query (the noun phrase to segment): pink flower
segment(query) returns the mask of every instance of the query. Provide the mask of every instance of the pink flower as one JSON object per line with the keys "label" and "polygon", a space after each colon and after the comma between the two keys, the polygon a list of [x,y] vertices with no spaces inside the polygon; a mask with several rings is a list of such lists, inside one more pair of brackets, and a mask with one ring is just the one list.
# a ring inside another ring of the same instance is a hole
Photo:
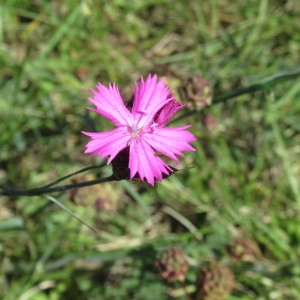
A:
{"label": "pink flower", "polygon": [[178,163],[178,156],[183,156],[182,151],[196,151],[189,143],[196,140],[192,133],[186,130],[189,126],[184,126],[172,128],[164,127],[175,113],[184,106],[177,102],[170,93],[170,88],[166,86],[163,79],[158,82],[156,74],[152,77],[150,74],[146,80],[141,76],[140,86],[135,82],[135,94],[132,108],[126,107],[121,97],[116,83],[110,84],[108,88],[100,83],[96,86],[98,90],[92,90],[94,97],[88,99],[97,107],[89,109],[103,116],[111,121],[117,128],[106,132],[82,132],[93,139],[87,143],[85,153],[99,154],[101,159],[109,155],[108,164],[113,161],[120,152],[125,149],[130,149],[126,152],[129,157],[128,164],[130,180],[137,177],[142,180],[146,179],[153,186],[156,179],[161,182],[163,178],[163,173],[167,175],[172,173],[173,169],[162,160],[156,153],[157,151]]}

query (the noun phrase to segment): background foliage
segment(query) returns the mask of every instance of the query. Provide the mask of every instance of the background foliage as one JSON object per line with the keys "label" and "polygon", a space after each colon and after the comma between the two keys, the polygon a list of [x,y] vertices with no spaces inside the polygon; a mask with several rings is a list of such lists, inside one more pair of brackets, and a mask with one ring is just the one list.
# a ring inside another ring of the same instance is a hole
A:
{"label": "background foliage", "polygon": [[[213,84],[214,95],[212,105],[177,122],[192,125],[192,131],[197,137],[196,152],[187,154],[178,168],[194,167],[169,177],[153,189],[128,182],[113,182],[52,195],[96,230],[96,235],[64,211],[43,197],[0,197],[0,299],[185,299],[180,285],[162,280],[155,267],[155,261],[163,249],[170,247],[182,247],[191,265],[186,280],[188,290],[192,292],[197,288],[197,271],[208,261],[221,261],[235,273],[235,287],[228,299],[298,299],[300,292],[299,242],[300,238],[299,142],[300,138],[300,81],[294,78],[223,101],[213,101],[234,90],[261,83],[267,78],[285,73],[299,72],[300,48],[300,3],[295,0],[256,1],[117,0],[105,1],[7,0],[0,3],[0,133],[0,183],[2,187],[27,188],[40,186],[99,161],[82,154],[87,140],[80,130],[105,130],[112,126],[95,114],[89,115],[85,107],[89,105],[86,99],[97,82],[117,82],[125,97],[130,98],[134,81],[149,73],[165,76],[175,92],[183,85],[186,77],[200,74]],[[227,249],[238,237],[255,246],[247,261],[235,261]],[[111,174],[110,166],[75,177],[77,181],[88,180]]]}

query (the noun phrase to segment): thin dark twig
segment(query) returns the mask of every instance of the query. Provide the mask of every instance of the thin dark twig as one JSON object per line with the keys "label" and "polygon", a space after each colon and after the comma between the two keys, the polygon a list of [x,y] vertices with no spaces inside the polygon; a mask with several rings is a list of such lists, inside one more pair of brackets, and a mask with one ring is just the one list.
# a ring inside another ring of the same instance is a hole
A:
{"label": "thin dark twig", "polygon": [[90,166],[79,170],[75,172],[62,177],[40,188],[47,188],[55,185],[60,182],[73,176],[90,170],[100,168],[106,165],[105,164],[105,163],[100,164],[102,165],[94,166]]}
{"label": "thin dark twig", "polygon": [[0,195],[13,196],[30,196],[41,195],[47,193],[60,192],[76,188],[79,188],[93,185],[106,182],[118,180],[112,175],[105,178],[96,179],[94,180],[77,183],[66,185],[54,187],[44,187],[32,189],[15,189],[5,188],[1,190],[0,191]]}

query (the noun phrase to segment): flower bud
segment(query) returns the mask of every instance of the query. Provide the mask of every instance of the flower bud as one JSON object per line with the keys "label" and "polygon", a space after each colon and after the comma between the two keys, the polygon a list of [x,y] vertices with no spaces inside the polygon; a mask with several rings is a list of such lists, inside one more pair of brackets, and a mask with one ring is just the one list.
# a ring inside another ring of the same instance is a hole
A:
{"label": "flower bud", "polygon": [[211,83],[204,78],[199,74],[197,74],[191,77],[187,77],[184,81],[179,91],[184,102],[187,103],[187,108],[194,109],[198,111],[202,110],[204,107],[210,105],[212,99],[213,89]]}
{"label": "flower bud", "polygon": [[198,284],[196,296],[196,300],[225,300],[232,290],[234,286],[234,275],[231,270],[220,262],[215,262],[207,265],[202,268],[199,273],[198,278]]}
{"label": "flower bud", "polygon": [[188,262],[181,248],[169,248],[162,252],[161,258],[156,261],[156,266],[161,276],[170,282],[177,281],[184,281],[185,275],[187,274],[188,270]]}
{"label": "flower bud", "polygon": [[228,251],[230,255],[234,260],[239,261],[252,261],[259,256],[260,256],[260,251],[258,246],[255,241],[250,239],[244,238],[238,238],[232,242],[227,248]]}

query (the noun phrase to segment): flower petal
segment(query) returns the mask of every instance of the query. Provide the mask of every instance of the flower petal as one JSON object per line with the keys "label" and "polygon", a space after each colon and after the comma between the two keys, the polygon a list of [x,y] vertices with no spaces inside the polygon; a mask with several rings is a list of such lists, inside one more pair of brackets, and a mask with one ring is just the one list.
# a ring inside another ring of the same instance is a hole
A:
{"label": "flower petal", "polygon": [[140,86],[135,82],[135,95],[132,110],[133,117],[138,120],[140,125],[144,124],[148,124],[153,121],[154,117],[158,111],[170,101],[174,99],[170,94],[170,88],[164,84],[164,79],[157,82],[157,75],[153,76],[149,75],[145,82],[143,77],[141,77]]}
{"label": "flower petal", "polygon": [[165,126],[176,112],[184,107],[185,105],[178,102],[173,98],[171,99],[173,100],[169,102],[160,109],[160,111],[158,111],[154,118],[154,122],[160,126]]}
{"label": "flower petal", "polygon": [[126,108],[122,99],[120,93],[116,84],[109,84],[108,88],[98,82],[97,87],[98,91],[92,90],[94,97],[88,100],[93,103],[96,107],[96,109],[92,108],[88,108],[100,114],[113,122],[116,126],[127,125],[131,124],[132,117],[130,111]]}
{"label": "flower petal", "polygon": [[130,177],[131,179],[138,173],[141,180],[146,179],[150,185],[154,186],[155,178],[161,182],[163,178],[161,173],[170,174],[173,170],[157,156],[151,146],[139,140],[136,140],[130,144],[129,166],[130,172]]}
{"label": "flower petal", "polygon": [[142,137],[144,141],[150,145],[156,150],[167,156],[173,160],[178,162],[176,155],[183,156],[182,151],[196,151],[191,145],[187,144],[196,140],[193,134],[186,130],[185,129],[191,126],[181,126],[183,127],[169,128],[156,128],[155,133],[144,133]]}
{"label": "flower petal", "polygon": [[109,164],[114,157],[129,144],[130,137],[125,127],[121,127],[105,132],[93,133],[95,132],[81,132],[93,139],[86,144],[86,149],[84,153],[91,153],[95,155],[99,154],[101,159],[107,156],[110,156],[107,164]]}

